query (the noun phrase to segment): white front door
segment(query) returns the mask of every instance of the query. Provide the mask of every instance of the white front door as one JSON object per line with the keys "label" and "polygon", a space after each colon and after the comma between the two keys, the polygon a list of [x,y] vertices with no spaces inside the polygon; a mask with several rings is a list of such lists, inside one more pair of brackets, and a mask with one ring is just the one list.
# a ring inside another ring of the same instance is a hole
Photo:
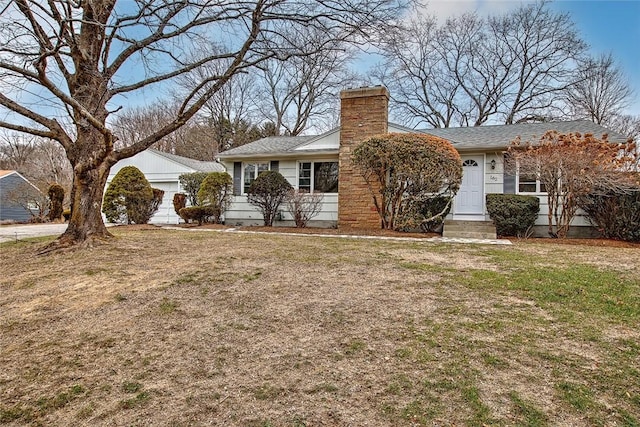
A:
{"label": "white front door", "polygon": [[481,215],[485,212],[483,210],[484,188],[484,155],[477,156],[461,156],[463,164],[463,174],[461,186],[454,200],[454,215]]}

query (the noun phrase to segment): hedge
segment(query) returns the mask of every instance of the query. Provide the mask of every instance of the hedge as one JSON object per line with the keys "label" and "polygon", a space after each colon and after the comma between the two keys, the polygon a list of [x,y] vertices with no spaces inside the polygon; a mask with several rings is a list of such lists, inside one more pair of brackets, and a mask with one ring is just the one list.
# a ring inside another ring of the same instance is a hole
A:
{"label": "hedge", "polygon": [[538,197],[512,194],[486,194],[486,204],[488,212],[496,227],[497,234],[500,236],[506,236],[529,237],[539,213],[539,201]]}

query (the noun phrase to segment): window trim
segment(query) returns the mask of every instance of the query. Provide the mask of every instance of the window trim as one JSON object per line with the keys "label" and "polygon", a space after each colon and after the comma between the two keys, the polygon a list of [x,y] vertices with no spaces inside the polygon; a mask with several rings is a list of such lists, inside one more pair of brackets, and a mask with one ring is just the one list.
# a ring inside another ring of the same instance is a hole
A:
{"label": "window trim", "polygon": [[255,171],[254,181],[258,175],[258,165],[264,164],[267,166],[267,170],[271,170],[271,161],[266,160],[264,161],[256,161],[242,162],[241,173],[241,195],[246,195],[247,193],[245,187],[245,171],[247,166],[252,165],[256,166]]}
{"label": "window trim", "polygon": [[[311,163],[310,178],[310,189],[309,193],[312,194],[316,193],[315,188],[315,163],[334,163],[338,164],[338,183],[339,181],[339,161],[336,159],[315,159],[313,160],[298,160],[296,164],[296,169],[295,188],[299,190],[300,175],[301,165],[304,163]],[[338,194],[339,190],[334,192],[322,192],[317,194]]]}
{"label": "window trim", "polygon": [[542,184],[540,180],[536,177],[535,181],[525,181],[523,182],[531,184],[535,182],[536,187],[535,191],[520,191],[520,169],[518,165],[516,173],[516,181],[515,186],[516,194],[531,195],[545,195],[548,193],[545,191],[541,191]]}

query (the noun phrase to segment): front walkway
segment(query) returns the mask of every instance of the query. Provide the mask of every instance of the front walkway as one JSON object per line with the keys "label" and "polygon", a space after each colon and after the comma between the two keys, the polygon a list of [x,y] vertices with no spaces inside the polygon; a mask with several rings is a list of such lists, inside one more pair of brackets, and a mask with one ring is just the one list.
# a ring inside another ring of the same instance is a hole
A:
{"label": "front walkway", "polygon": [[218,229],[194,228],[187,228],[171,226],[160,226],[165,229],[185,231],[209,231],[227,233],[252,234],[299,236],[308,236],[330,238],[357,239],[379,240],[400,241],[438,243],[452,243],[475,244],[504,245],[512,245],[511,241],[504,239],[489,239],[457,238],[436,237],[428,238],[404,237],[375,236],[371,235],[328,234],[316,233],[293,233],[273,231],[257,231],[243,230],[234,228]]}

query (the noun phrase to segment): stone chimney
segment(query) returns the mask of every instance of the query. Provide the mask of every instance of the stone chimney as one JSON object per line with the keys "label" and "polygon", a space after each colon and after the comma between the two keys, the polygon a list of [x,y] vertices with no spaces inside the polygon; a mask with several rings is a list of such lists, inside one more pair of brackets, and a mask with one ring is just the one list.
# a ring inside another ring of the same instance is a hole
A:
{"label": "stone chimney", "polygon": [[338,208],[338,228],[345,229],[381,228],[380,218],[375,209],[370,191],[365,181],[353,167],[351,161],[351,151],[359,143],[372,136],[388,132],[388,110],[389,92],[384,86],[371,87],[345,90],[341,92],[340,144],[339,155],[339,185]]}

